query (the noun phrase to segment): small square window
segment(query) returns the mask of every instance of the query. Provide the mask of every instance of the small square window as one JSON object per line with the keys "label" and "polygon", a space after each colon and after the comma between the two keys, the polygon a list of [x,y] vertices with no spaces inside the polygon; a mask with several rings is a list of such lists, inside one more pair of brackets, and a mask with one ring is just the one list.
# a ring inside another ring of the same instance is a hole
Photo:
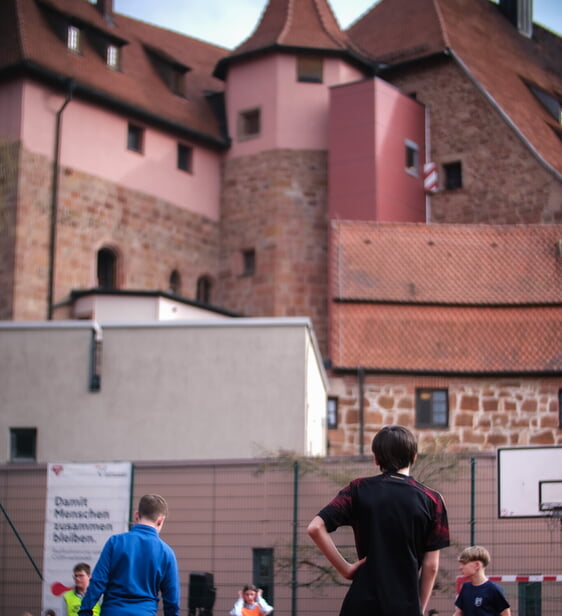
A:
{"label": "small square window", "polygon": [[256,266],[256,257],[254,249],[250,249],[242,251],[242,276],[250,276],[254,275]]}
{"label": "small square window", "polygon": [[338,425],[338,397],[329,397],[327,400],[327,429],[337,429]]}
{"label": "small square window", "polygon": [[299,56],[297,59],[297,79],[299,82],[314,83],[323,83],[323,58],[319,56]]}
{"label": "small square window", "polygon": [[419,173],[419,152],[417,144],[407,140],[405,144],[405,168],[408,173],[417,177]]}
{"label": "small square window", "polygon": [[426,389],[416,389],[416,427],[421,428],[444,428],[448,427],[448,390]]}
{"label": "small square window", "polygon": [[260,109],[250,109],[252,110],[240,111],[238,119],[238,135],[239,139],[245,139],[257,137],[261,131],[261,114]]}
{"label": "small square window", "polygon": [[114,45],[108,45],[107,50],[107,58],[106,58],[108,66],[114,69],[119,69],[119,48]]}
{"label": "small square window", "polygon": [[191,173],[193,172],[193,148],[184,144],[179,143],[177,150],[177,168],[184,171]]}
{"label": "small square window", "polygon": [[16,462],[22,461],[25,462],[32,462],[36,461],[36,450],[37,428],[10,428],[10,460]]}
{"label": "small square window", "polygon": [[67,47],[71,50],[77,52],[80,50],[80,29],[73,25],[69,25],[67,32]]}
{"label": "small square window", "polygon": [[444,164],[443,167],[445,179],[445,188],[450,190],[455,189],[462,188],[462,166],[460,161],[456,161]]}
{"label": "small square window", "polygon": [[143,152],[144,129],[140,127],[133,124],[128,124],[127,147],[129,150],[141,153]]}

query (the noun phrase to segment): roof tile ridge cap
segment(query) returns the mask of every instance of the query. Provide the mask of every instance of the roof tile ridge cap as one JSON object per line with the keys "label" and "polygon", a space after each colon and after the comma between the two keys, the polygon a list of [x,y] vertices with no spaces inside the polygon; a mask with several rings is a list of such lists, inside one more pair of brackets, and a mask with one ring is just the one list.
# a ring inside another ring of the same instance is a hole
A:
{"label": "roof tile ridge cap", "polygon": [[446,25],[441,8],[440,4],[440,0],[432,0],[434,7],[441,29],[445,46],[448,50],[452,47],[449,39],[449,36]]}
{"label": "roof tile ridge cap", "polygon": [[281,31],[276,40],[276,44],[281,44],[286,35],[290,29],[290,23],[292,22],[293,12],[294,14],[293,7],[295,0],[289,0],[287,4],[287,12],[285,22],[283,27]]}
{"label": "roof tile ridge cap", "polygon": [[[341,28],[329,4],[328,0],[313,0],[316,7],[319,18],[324,30],[328,37],[332,39],[337,45],[345,49],[350,47],[349,42],[347,35]],[[336,26],[338,27],[342,37],[341,39],[336,38],[332,33],[326,22],[324,15],[320,7],[319,2],[323,1],[327,9],[331,14]],[[347,42],[347,46],[342,46],[344,42]]]}

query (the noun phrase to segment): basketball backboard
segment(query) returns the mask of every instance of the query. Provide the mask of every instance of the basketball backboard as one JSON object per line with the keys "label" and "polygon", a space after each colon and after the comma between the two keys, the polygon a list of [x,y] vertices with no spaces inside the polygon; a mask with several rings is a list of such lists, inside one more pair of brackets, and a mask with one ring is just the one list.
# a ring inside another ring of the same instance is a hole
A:
{"label": "basketball backboard", "polygon": [[552,509],[558,504],[562,504],[562,446],[548,446],[546,447],[524,447],[500,448],[497,453],[498,469],[498,518],[508,518],[545,517],[552,515]]}

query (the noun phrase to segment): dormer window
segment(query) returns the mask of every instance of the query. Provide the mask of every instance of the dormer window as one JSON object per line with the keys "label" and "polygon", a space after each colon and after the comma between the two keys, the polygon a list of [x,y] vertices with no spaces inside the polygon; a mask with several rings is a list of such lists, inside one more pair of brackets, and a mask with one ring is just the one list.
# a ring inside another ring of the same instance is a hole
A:
{"label": "dormer window", "polygon": [[532,84],[527,84],[531,91],[534,95],[557,122],[562,125],[562,101],[555,96]]}
{"label": "dormer window", "polygon": [[119,69],[119,48],[115,45],[109,44],[107,47],[107,52],[106,57],[107,65],[111,68],[115,69]]}
{"label": "dormer window", "polygon": [[80,52],[80,32],[79,28],[71,24],[67,28],[67,48],[75,52]]}
{"label": "dormer window", "polygon": [[145,45],[145,50],[153,65],[162,80],[175,95],[185,97],[185,78],[186,74],[190,69],[165,52]]}

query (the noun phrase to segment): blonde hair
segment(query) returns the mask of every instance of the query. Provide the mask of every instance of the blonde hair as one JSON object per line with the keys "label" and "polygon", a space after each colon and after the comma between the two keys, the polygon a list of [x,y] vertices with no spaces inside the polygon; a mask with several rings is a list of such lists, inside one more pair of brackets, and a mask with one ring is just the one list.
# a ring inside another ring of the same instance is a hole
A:
{"label": "blonde hair", "polygon": [[465,548],[458,557],[458,561],[464,564],[475,561],[480,561],[484,567],[488,566],[491,560],[490,554],[487,549],[481,546],[470,546],[472,547]]}

